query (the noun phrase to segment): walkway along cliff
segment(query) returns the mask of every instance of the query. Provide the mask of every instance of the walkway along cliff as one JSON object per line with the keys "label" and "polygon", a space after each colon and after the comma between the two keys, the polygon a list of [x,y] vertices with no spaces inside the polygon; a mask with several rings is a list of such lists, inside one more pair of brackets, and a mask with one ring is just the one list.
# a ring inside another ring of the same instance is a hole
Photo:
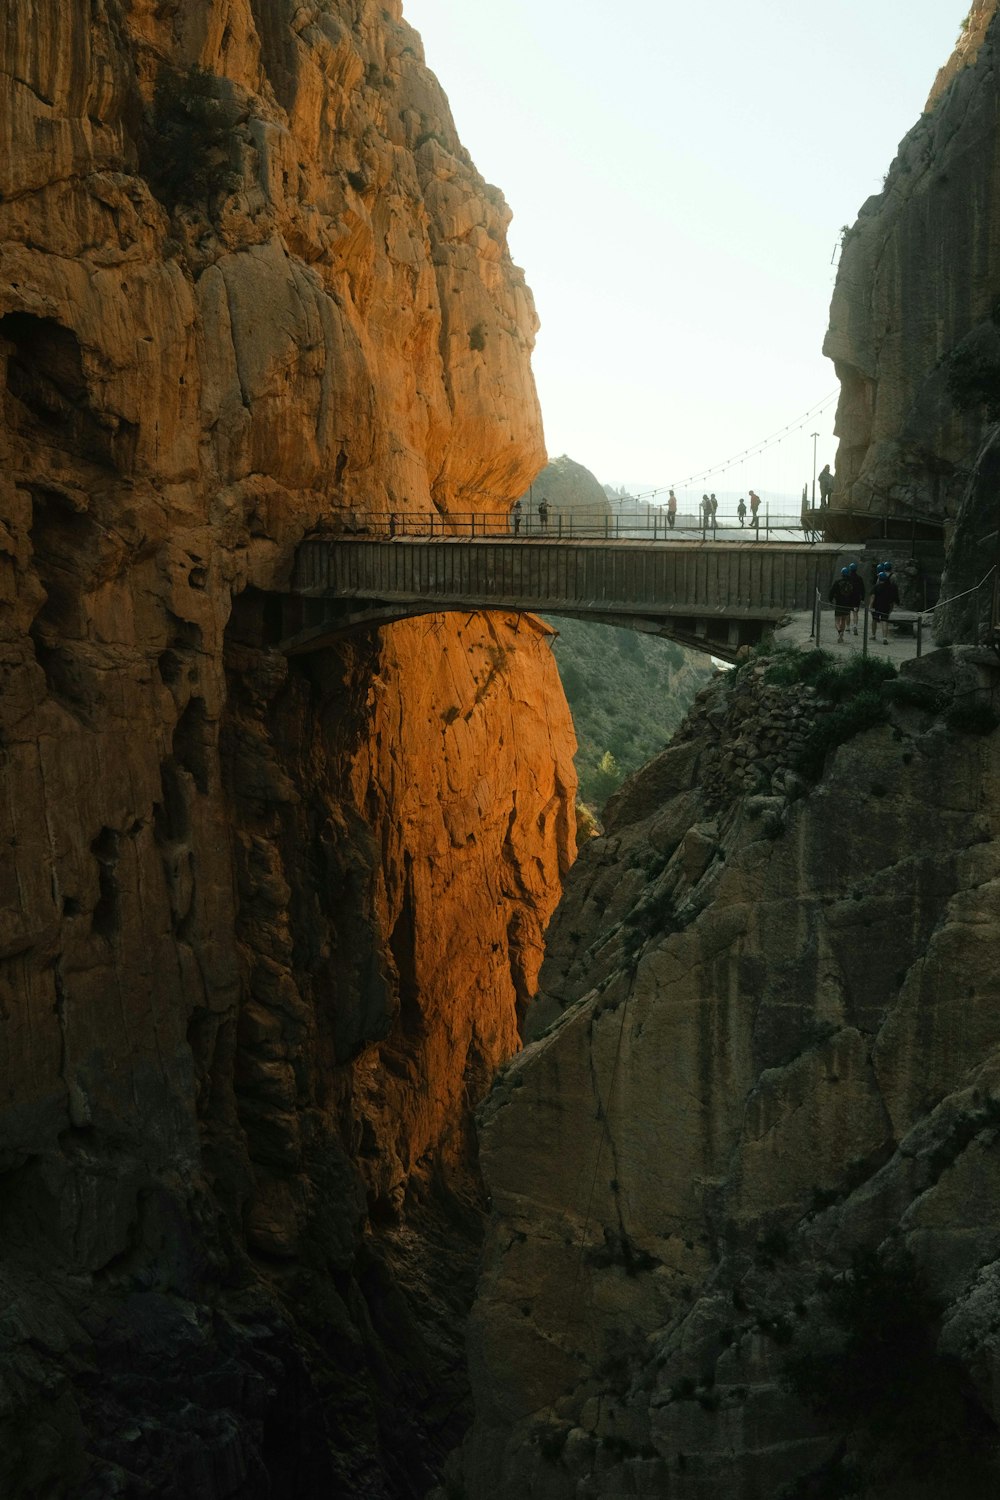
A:
{"label": "walkway along cliff", "polygon": [[518,1042],[516,1016],[534,993],[544,926],[574,852],[572,730],[543,625],[499,616],[410,621],[293,664],[265,647],[267,598],[286,584],[296,545],[312,527],[363,523],[368,512],[505,510],[545,462],[529,357],[536,322],[531,297],[506,248],[507,206],[472,166],[397,0],[96,2],[84,7],[33,0],[3,9],[0,104],[0,882],[0,1289],[0,1491],[6,1497],[424,1495],[466,1419],[460,1336],[481,1220],[469,1112]]}

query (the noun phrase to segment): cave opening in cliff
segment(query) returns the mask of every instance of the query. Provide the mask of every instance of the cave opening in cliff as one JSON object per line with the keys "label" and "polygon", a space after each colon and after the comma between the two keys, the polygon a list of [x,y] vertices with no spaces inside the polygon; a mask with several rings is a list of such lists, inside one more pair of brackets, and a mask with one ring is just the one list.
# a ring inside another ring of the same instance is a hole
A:
{"label": "cave opening in cliff", "polygon": [[0,318],[0,352],[6,355],[7,418],[13,430],[34,450],[55,451],[107,467],[118,467],[122,437],[131,449],[128,436],[135,428],[117,419],[100,420],[93,406],[84,368],[80,343],[75,333],[52,318],[12,311]]}
{"label": "cave opening in cliff", "polygon": [[30,535],[35,573],[45,593],[29,629],[37,663],[43,670],[50,695],[79,717],[100,699],[100,691],[78,647],[86,631],[81,597],[98,581],[100,536],[95,522],[81,509],[71,493],[53,486],[34,484],[29,487],[32,503]]}

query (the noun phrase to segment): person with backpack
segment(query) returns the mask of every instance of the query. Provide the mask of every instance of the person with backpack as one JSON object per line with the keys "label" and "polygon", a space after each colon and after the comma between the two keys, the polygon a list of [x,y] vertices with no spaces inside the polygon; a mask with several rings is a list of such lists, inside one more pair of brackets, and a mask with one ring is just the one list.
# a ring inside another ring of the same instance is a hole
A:
{"label": "person with backpack", "polygon": [[878,639],[878,627],[881,622],[883,635],[883,644],[889,645],[888,628],[889,619],[894,605],[899,603],[899,592],[896,584],[891,575],[891,563],[888,572],[884,563],[877,575],[870,603],[873,623],[873,638]]}
{"label": "person with backpack", "polygon": [[677,500],[674,490],[670,488],[667,509],[667,520],[669,529],[673,529],[676,520],[677,508]]}
{"label": "person with backpack", "polygon": [[751,524],[755,528],[759,528],[759,516],[758,514],[761,502],[760,497],[751,488],[749,491],[750,502]]}
{"label": "person with backpack", "polygon": [[848,566],[843,566],[840,577],[834,580],[829,592],[829,598],[834,607],[838,643],[844,644],[844,632],[849,624],[854,595],[854,590]]}

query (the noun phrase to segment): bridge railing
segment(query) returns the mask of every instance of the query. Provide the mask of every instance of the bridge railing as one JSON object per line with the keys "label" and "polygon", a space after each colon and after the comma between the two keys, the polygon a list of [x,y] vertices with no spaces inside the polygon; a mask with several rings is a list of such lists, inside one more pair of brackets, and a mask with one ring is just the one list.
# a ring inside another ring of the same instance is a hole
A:
{"label": "bridge railing", "polygon": [[677,511],[672,525],[666,507],[646,506],[631,510],[576,509],[567,511],[553,505],[545,516],[523,507],[521,514],[468,512],[403,512],[391,511],[368,513],[363,526],[348,527],[345,533],[390,537],[453,537],[552,540],[663,540],[677,538],[768,540],[774,532],[790,533],[810,543],[822,540],[825,520],[856,519],[871,528],[871,535],[888,535],[890,524],[903,529],[915,518],[908,516],[887,517],[876,513],[826,509],[797,512],[772,510],[766,501],[754,520],[748,512],[743,523],[735,516],[716,517],[710,521],[697,511]]}
{"label": "bridge railing", "polygon": [[711,540],[717,533],[766,537],[773,531],[792,531],[812,535],[812,528],[803,527],[799,513],[774,513],[762,507],[755,524],[748,515],[743,525],[736,518],[707,522],[697,513],[678,511],[672,525],[665,509],[654,508],[632,511],[560,510],[553,507],[546,517],[525,511],[518,517],[511,513],[487,514],[476,512],[382,512],[368,513],[362,533],[388,536],[483,537],[583,540],[667,539],[671,536],[694,536]]}

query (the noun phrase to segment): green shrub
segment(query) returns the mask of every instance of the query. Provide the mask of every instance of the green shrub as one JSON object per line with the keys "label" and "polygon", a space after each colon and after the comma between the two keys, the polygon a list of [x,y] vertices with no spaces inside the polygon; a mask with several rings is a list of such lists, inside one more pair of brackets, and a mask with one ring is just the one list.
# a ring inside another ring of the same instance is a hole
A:
{"label": "green shrub", "polygon": [[933,713],[939,712],[944,705],[944,695],[930,684],[904,677],[899,677],[886,684],[884,691],[889,701],[903,707],[911,707]]}
{"label": "green shrub", "polygon": [[796,761],[796,769],[804,776],[817,780],[821,775],[827,754],[862,731],[884,722],[884,706],[880,694],[868,688],[845,702],[838,703],[836,707],[818,719],[810,731]]}
{"label": "green shrub", "polygon": [[598,763],[597,770],[591,780],[591,795],[601,807],[619,787],[623,779],[623,775],[612,752],[607,749],[602,755]]}
{"label": "green shrub", "polygon": [[[959,1360],[936,1351],[939,1308],[908,1252],[900,1251],[890,1257],[863,1248],[854,1252],[849,1270],[829,1281],[821,1298],[822,1326],[806,1352],[789,1360],[784,1370],[791,1389],[861,1452],[866,1476],[878,1491],[878,1473],[930,1486],[913,1493],[947,1495],[950,1500],[996,1493],[993,1449],[998,1432],[977,1398],[971,1382]],[[799,1493],[825,1493],[806,1489]]]}
{"label": "green shrub", "polygon": [[[834,661],[818,670],[814,676],[814,684],[819,694],[836,703],[844,702],[863,692],[880,690],[888,681],[897,677],[896,669],[892,663],[882,658],[873,656],[854,655],[842,666],[838,666]],[[825,653],[811,653],[818,656]]]}
{"label": "green shrub", "polygon": [[155,91],[151,130],[145,143],[144,170],[157,196],[171,209],[181,203],[193,206],[207,205],[217,194],[233,192],[240,181],[231,164],[234,118],[219,93],[219,79],[204,67],[193,65],[184,73],[168,67],[161,69]]}
{"label": "green shrub", "polygon": [[962,412],[971,412],[983,407],[988,420],[995,420],[1000,414],[1000,362],[993,353],[972,342],[966,342],[953,351],[947,362],[946,382],[948,393],[957,409]]}

